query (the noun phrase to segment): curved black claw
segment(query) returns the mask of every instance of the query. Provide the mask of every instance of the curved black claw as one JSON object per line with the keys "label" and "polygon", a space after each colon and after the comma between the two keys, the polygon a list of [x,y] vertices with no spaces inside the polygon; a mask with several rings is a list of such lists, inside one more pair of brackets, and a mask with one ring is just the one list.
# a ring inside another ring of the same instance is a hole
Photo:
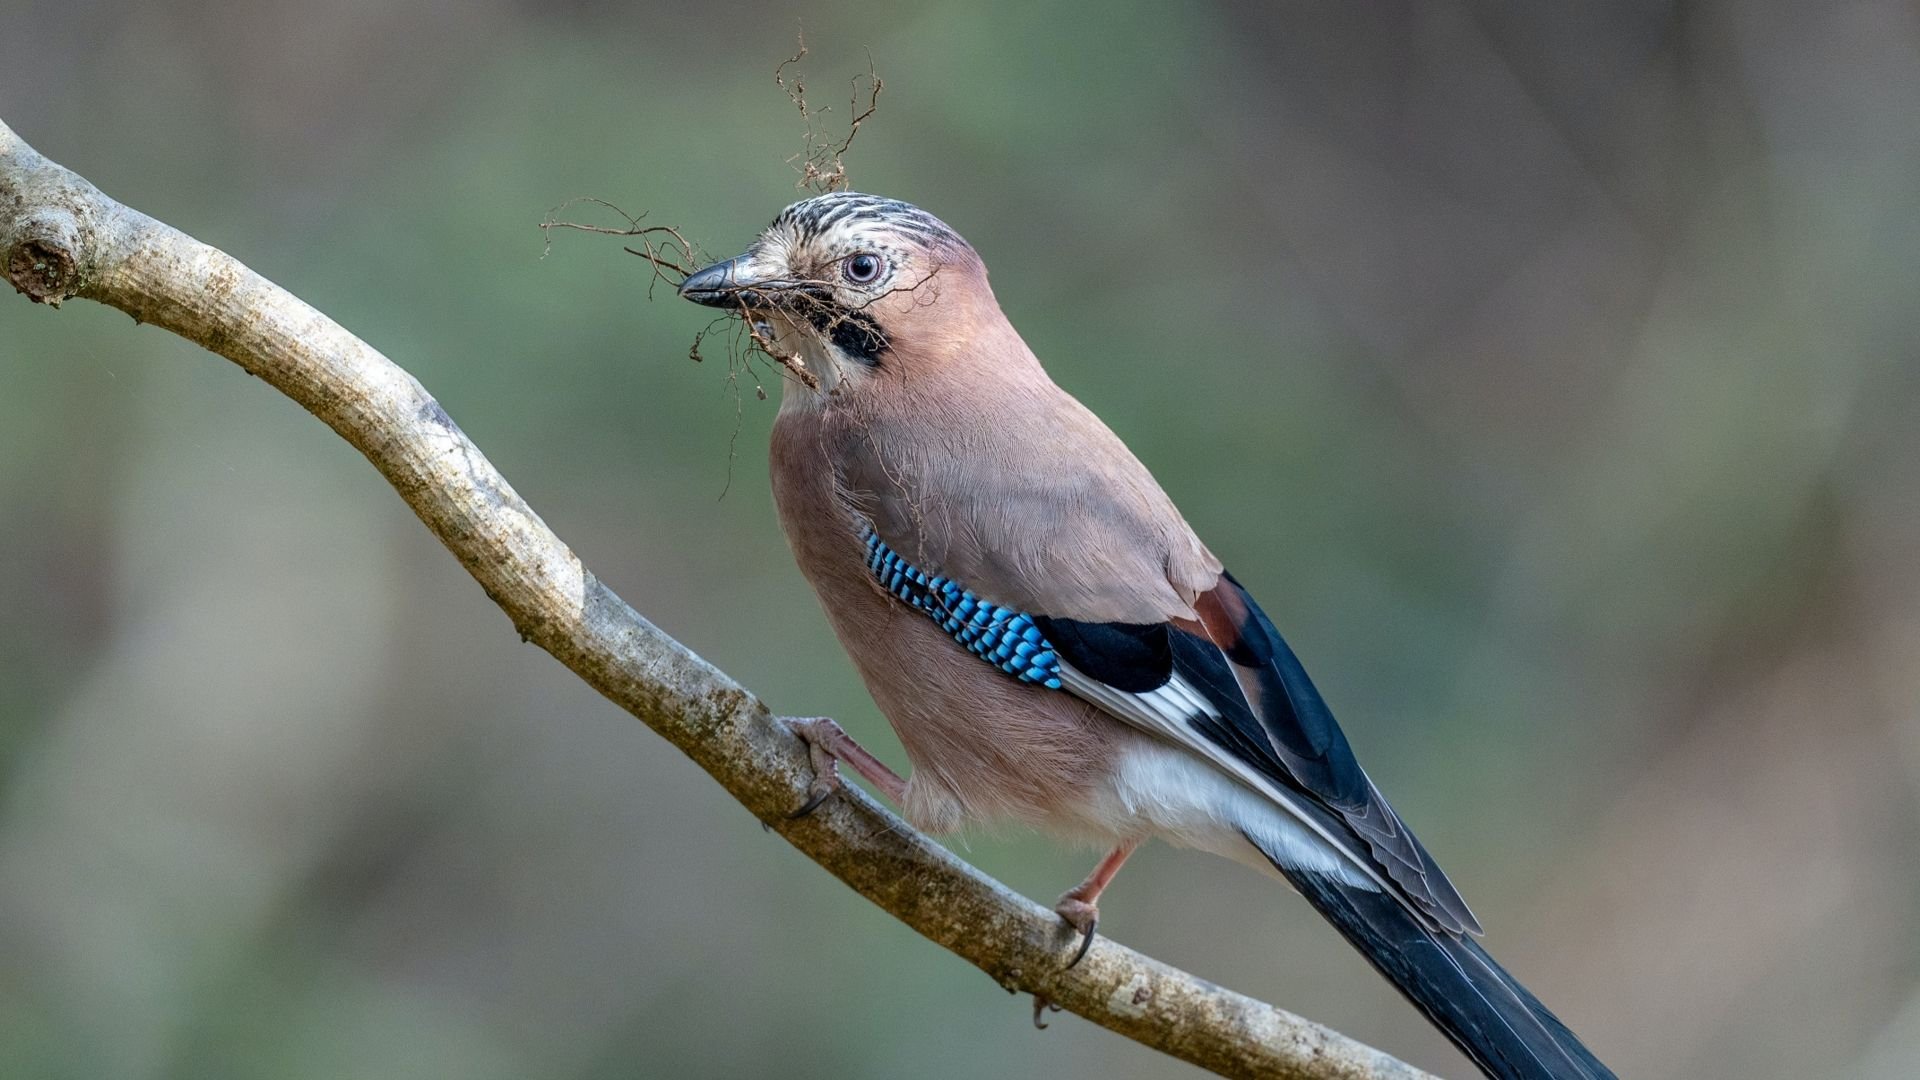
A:
{"label": "curved black claw", "polygon": [[1060,1012],[1062,1007],[1045,995],[1037,992],[1034,995],[1033,1023],[1037,1030],[1046,1030],[1048,1026],[1043,1017],[1045,1011]]}
{"label": "curved black claw", "polygon": [[1070,970],[1083,960],[1090,950],[1091,945],[1094,939],[1099,920],[1096,916],[1088,921],[1082,931],[1082,940],[1078,950],[1066,966],[1066,970]]}
{"label": "curved black claw", "polygon": [[816,788],[807,801],[801,806],[787,815],[787,820],[797,820],[810,815],[834,795],[835,789],[830,786],[822,786]]}

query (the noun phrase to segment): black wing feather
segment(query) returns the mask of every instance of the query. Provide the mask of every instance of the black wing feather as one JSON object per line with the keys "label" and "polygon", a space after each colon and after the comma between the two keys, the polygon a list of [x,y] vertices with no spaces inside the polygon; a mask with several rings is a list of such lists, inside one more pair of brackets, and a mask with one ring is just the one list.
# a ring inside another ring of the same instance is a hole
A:
{"label": "black wing feather", "polygon": [[1223,587],[1233,590],[1244,605],[1246,617],[1241,620],[1236,637],[1223,649],[1229,660],[1254,670],[1269,700],[1283,700],[1288,708],[1286,717],[1269,716],[1265,729],[1291,756],[1302,782],[1337,809],[1359,809],[1375,794],[1329,708],[1294,653],[1265,614],[1232,575],[1223,573]]}
{"label": "black wing feather", "polygon": [[1088,676],[1127,693],[1144,693],[1165,685],[1173,672],[1169,625],[1161,624],[1099,623],[1035,615],[1030,616],[1056,650]]}
{"label": "black wing feather", "polygon": [[1216,588],[1198,599],[1202,622],[1173,624],[1099,623],[1035,616],[1035,620],[1062,658],[1089,677],[1121,691],[1140,695],[1163,687],[1178,674],[1219,713],[1186,718],[1191,729],[1271,781],[1308,796],[1357,839],[1405,901],[1438,930],[1477,932],[1479,924],[1430,856],[1371,784],[1316,686],[1271,621],[1233,577],[1224,574]]}
{"label": "black wing feather", "polygon": [[[1210,639],[1179,628],[1172,629],[1174,669],[1204,691],[1210,703],[1220,709],[1224,718],[1256,744],[1268,747],[1264,756],[1281,764],[1292,780],[1331,808],[1343,811],[1361,810],[1369,798],[1370,785],[1344,737],[1297,660],[1268,624],[1269,636],[1257,653],[1265,654],[1257,666],[1232,659],[1232,652]],[[1262,690],[1257,714],[1233,666],[1249,672]],[[1255,648],[1234,649],[1244,655],[1256,655]],[[1248,639],[1244,633],[1236,645]]]}

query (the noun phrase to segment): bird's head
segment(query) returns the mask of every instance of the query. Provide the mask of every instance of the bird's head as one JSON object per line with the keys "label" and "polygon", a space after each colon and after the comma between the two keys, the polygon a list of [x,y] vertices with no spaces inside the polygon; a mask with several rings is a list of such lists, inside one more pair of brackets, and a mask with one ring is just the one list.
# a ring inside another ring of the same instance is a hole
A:
{"label": "bird's head", "polygon": [[812,393],[829,394],[855,386],[890,368],[901,371],[948,357],[983,320],[1000,321],[980,260],[968,243],[939,219],[907,203],[853,192],[832,192],[803,200],[784,209],[743,254],[702,269],[681,283],[680,295],[696,303],[731,310],[753,324],[770,345],[797,354],[821,383]]}

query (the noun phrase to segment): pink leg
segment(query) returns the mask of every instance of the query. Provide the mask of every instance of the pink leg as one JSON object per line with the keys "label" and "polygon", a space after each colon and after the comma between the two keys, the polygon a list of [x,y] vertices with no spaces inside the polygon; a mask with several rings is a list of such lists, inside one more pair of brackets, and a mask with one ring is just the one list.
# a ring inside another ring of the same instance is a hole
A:
{"label": "pink leg", "polygon": [[1098,923],[1098,898],[1141,842],[1136,839],[1123,842],[1104,857],[1084,881],[1064,894],[1055,906],[1055,910],[1070,926],[1082,935],[1080,948],[1066,967],[1071,968],[1079,963],[1089,951]]}
{"label": "pink leg", "polygon": [[832,718],[786,718],[785,722],[808,746],[815,775],[807,802],[788,816],[795,819],[809,815],[840,789],[841,783],[836,762],[844,762],[897,805],[904,802],[906,781],[855,741]]}

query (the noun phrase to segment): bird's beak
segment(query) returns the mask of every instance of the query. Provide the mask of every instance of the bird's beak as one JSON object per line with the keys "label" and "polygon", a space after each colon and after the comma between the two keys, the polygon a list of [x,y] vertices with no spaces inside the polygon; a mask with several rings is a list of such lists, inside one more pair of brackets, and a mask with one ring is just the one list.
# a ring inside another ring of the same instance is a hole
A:
{"label": "bird's beak", "polygon": [[713,264],[692,274],[681,283],[678,293],[681,297],[706,306],[725,307],[766,307],[770,298],[760,286],[769,284],[750,253]]}

